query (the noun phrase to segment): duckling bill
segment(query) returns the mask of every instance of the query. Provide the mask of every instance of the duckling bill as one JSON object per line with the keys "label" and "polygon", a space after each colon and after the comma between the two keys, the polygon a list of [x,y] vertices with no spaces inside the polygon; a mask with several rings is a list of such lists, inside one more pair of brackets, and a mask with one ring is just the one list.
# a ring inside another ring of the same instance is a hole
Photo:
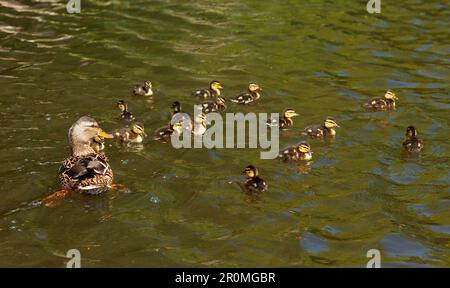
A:
{"label": "duckling bill", "polygon": [[423,148],[424,148],[424,144],[422,140],[418,138],[416,128],[413,126],[409,126],[406,131],[406,135],[405,139],[402,144],[403,144],[404,149],[410,153],[420,153]]}
{"label": "duckling bill", "polygon": [[246,193],[253,194],[257,194],[268,191],[268,186],[264,180],[259,177],[259,173],[257,168],[252,165],[246,166],[243,172],[247,179],[244,184],[244,188]]}

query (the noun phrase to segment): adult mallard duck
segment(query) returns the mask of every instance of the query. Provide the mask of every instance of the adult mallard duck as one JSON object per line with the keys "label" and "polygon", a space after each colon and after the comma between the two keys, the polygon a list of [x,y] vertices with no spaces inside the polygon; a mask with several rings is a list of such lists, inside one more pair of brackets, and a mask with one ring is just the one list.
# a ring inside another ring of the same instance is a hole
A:
{"label": "adult mallard duck", "polygon": [[307,142],[301,142],[297,145],[295,145],[284,149],[280,151],[278,157],[282,159],[284,162],[299,161],[308,161],[312,159],[312,153],[310,146]]}
{"label": "adult mallard duck", "polygon": [[419,153],[424,147],[423,141],[417,137],[417,131],[414,126],[409,126],[406,131],[406,135],[405,139],[402,144],[406,151],[410,152],[411,153]]}
{"label": "adult mallard duck", "polygon": [[287,129],[292,127],[293,126],[293,122],[292,118],[296,116],[299,116],[299,114],[295,112],[295,110],[288,108],[283,111],[282,116],[277,119],[270,119],[267,121],[267,125],[270,126],[277,126],[281,129]]}
{"label": "adult mallard duck", "polygon": [[324,121],[322,125],[318,124],[319,125],[312,125],[305,128],[303,132],[301,132],[302,135],[311,137],[312,138],[317,138],[334,137],[336,134],[335,128],[340,126],[338,125],[333,117],[327,117]]}
{"label": "adult mallard duck", "polygon": [[209,87],[209,88],[198,89],[193,92],[192,93],[193,96],[205,98],[211,98],[216,97],[221,95],[221,91],[219,90],[223,89],[222,85],[219,81],[215,80],[214,80],[210,82]]}
{"label": "adult mallard duck", "polygon": [[224,97],[218,96],[215,101],[206,101],[202,103],[202,112],[206,114],[212,112],[222,111],[226,110],[227,107],[225,103],[226,101]]}
{"label": "adult mallard duck", "polygon": [[122,128],[114,131],[113,134],[116,139],[123,143],[142,143],[145,135],[144,126],[141,122],[136,122],[129,128]]}
{"label": "adult mallard duck", "polygon": [[152,84],[150,81],[146,81],[142,84],[137,84],[133,89],[133,94],[137,96],[149,96],[153,95]]}
{"label": "adult mallard duck", "polygon": [[259,173],[257,168],[252,165],[246,166],[243,172],[247,179],[244,184],[244,186],[245,192],[250,194],[266,192],[268,190],[268,186],[264,180],[259,177]]}
{"label": "adult mallard duck", "polygon": [[248,86],[248,91],[239,95],[232,99],[231,100],[232,102],[242,104],[248,104],[257,100],[260,98],[260,93],[258,92],[262,91],[258,84],[254,83],[250,83]]}
{"label": "adult mallard duck", "polygon": [[120,112],[120,118],[126,121],[130,122],[135,120],[135,118],[133,114],[132,113],[128,111],[128,107],[127,103],[123,100],[119,100],[116,105]]}
{"label": "adult mallard duck", "polygon": [[99,194],[111,188],[113,179],[113,173],[105,153],[98,153],[91,147],[93,140],[96,136],[104,138],[113,138],[113,135],[104,132],[93,118],[87,116],[83,116],[74,123],[69,130],[69,142],[71,149],[71,156],[64,160],[59,171],[59,178],[64,188],[83,193],[90,194]]}
{"label": "adult mallard duck", "polygon": [[396,108],[396,104],[395,100],[399,100],[395,93],[391,90],[387,90],[385,93],[384,98],[379,97],[371,99],[366,103],[363,106],[366,110],[371,111],[380,111],[395,110]]}

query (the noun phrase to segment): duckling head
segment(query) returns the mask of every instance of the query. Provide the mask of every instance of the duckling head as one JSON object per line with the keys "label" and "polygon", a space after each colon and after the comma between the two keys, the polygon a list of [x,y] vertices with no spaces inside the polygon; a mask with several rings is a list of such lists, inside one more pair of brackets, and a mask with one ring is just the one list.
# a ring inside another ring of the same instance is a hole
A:
{"label": "duckling head", "polygon": [[217,96],[216,103],[216,104],[224,106],[222,105],[225,105],[226,99],[224,97],[220,96],[218,98]]}
{"label": "duckling head", "polygon": [[113,135],[107,133],[102,130],[94,119],[88,116],[83,116],[74,123],[69,130],[68,136],[69,140],[69,144],[72,150],[72,154],[75,156],[84,155],[92,153],[92,148],[89,148],[95,137],[109,138],[113,138]]}
{"label": "duckling head", "polygon": [[177,113],[181,112],[181,103],[178,101],[174,101],[176,102],[173,102],[171,107],[173,111],[174,114]]}
{"label": "duckling head", "polygon": [[147,80],[147,81],[144,82],[144,87],[147,92],[146,94],[148,95],[152,95],[153,93],[152,88],[152,84],[151,82]]}
{"label": "duckling head", "polygon": [[295,112],[295,110],[290,108],[283,110],[283,115],[284,117],[289,119],[296,116],[299,116],[299,114]]}
{"label": "duckling head", "polygon": [[251,83],[249,83],[248,89],[251,93],[252,92],[262,91],[262,90],[259,85],[253,82]]}
{"label": "duckling head", "polygon": [[123,100],[119,100],[116,105],[117,108],[122,112],[128,111],[127,110],[127,103]]}
{"label": "duckling head", "polygon": [[324,126],[329,129],[334,129],[332,128],[340,127],[336,122],[334,118],[332,117],[327,117],[324,122]]}
{"label": "duckling head", "polygon": [[206,121],[206,115],[203,113],[198,114],[195,118],[195,121],[196,123],[200,123],[204,124]]}
{"label": "duckling head", "polygon": [[182,134],[183,126],[184,125],[180,122],[175,122],[177,123],[174,123],[171,127],[173,131],[179,134]]}
{"label": "duckling head", "polygon": [[310,153],[311,151],[310,145],[306,142],[301,142],[298,146],[297,148],[299,152],[304,153]]}
{"label": "duckling head", "polygon": [[394,100],[398,100],[398,98],[395,93],[391,90],[389,90],[391,89],[387,90],[384,96],[387,99]]}
{"label": "duckling head", "polygon": [[218,94],[216,95],[220,95],[220,89],[223,89],[223,87],[221,83],[217,80],[214,80],[210,82],[210,89],[216,92]]}
{"label": "duckling head", "polygon": [[415,127],[413,126],[408,126],[406,132],[406,137],[410,138],[418,136],[417,135],[417,131]]}
{"label": "duckling head", "polygon": [[249,165],[244,169],[243,174],[249,179],[253,178],[259,175],[258,170],[255,166],[251,165]]}
{"label": "duckling head", "polygon": [[139,135],[143,135],[144,133],[144,125],[142,123],[138,122],[134,123],[131,129],[134,134]]}

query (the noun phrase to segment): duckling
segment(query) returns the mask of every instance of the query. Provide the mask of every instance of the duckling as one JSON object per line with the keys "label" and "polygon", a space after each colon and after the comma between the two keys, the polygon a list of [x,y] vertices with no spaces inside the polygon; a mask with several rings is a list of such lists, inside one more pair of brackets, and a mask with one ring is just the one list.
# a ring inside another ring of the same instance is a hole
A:
{"label": "duckling", "polygon": [[206,121],[206,115],[203,113],[201,113],[196,116],[193,125],[194,123],[194,130],[192,131],[194,135],[202,135],[206,132],[207,128]]}
{"label": "duckling", "polygon": [[410,126],[408,127],[407,127],[405,140],[402,142],[403,146],[408,152],[413,153],[419,153],[424,147],[423,141],[417,137],[417,131],[414,126]]}
{"label": "duckling", "polygon": [[334,118],[331,117],[327,117],[322,125],[312,125],[305,128],[303,132],[300,133],[303,135],[308,136],[312,138],[316,138],[333,137],[337,134],[334,128],[339,127],[340,127],[336,122]]}
{"label": "duckling", "polygon": [[260,98],[260,93],[258,92],[262,91],[258,84],[254,83],[250,83],[248,87],[248,92],[243,93],[239,95],[232,99],[231,100],[232,102],[242,104],[248,104]]}
{"label": "duckling", "polygon": [[258,170],[255,166],[251,165],[249,165],[244,169],[243,173],[247,178],[247,179],[244,184],[245,193],[246,192],[250,194],[266,192],[268,190],[268,186],[265,181],[258,176]]}
{"label": "duckling", "polygon": [[113,138],[113,135],[107,133],[102,130],[94,119],[88,116],[83,116],[74,123],[69,130],[68,136],[71,149],[71,155],[64,160],[59,170],[59,178],[64,189],[68,189],[82,193],[91,194],[99,194],[104,192],[112,187],[113,173],[105,153],[97,153],[92,147],[93,140],[96,136],[104,138]]}
{"label": "duckling", "polygon": [[202,112],[206,114],[211,112],[224,111],[227,107],[225,103],[225,101],[226,101],[224,97],[218,96],[215,101],[206,101],[202,103]]}
{"label": "duckling", "polygon": [[123,100],[119,100],[116,105],[117,107],[120,111],[120,118],[126,121],[130,122],[135,120],[134,114],[133,116],[132,113],[128,111],[128,107],[126,102]]}
{"label": "duckling", "polygon": [[394,110],[396,109],[396,105],[395,100],[399,100],[395,93],[391,90],[387,90],[384,96],[384,98],[377,97],[370,100],[362,106],[367,110],[370,111],[381,111]]}
{"label": "duckling", "polygon": [[162,141],[166,142],[170,140],[171,135],[175,133],[181,136],[183,127],[181,123],[177,122],[172,125],[170,124],[166,126],[162,127],[158,129],[154,132],[153,139],[157,141]]}
{"label": "duckling", "polygon": [[205,88],[196,90],[191,94],[194,96],[205,98],[209,98],[216,97],[221,95],[221,93],[220,89],[223,89],[222,85],[219,81],[215,80],[214,80],[210,82],[209,87],[210,88]]}
{"label": "duckling", "polygon": [[104,150],[105,146],[105,140],[104,138],[97,135],[93,138],[93,142],[91,143],[91,147],[98,153],[103,150]]}
{"label": "duckling", "polygon": [[308,161],[312,159],[312,153],[310,146],[307,142],[300,142],[299,144],[286,148],[280,151],[278,157],[282,159],[284,162],[299,161]]}
{"label": "duckling", "polygon": [[146,81],[142,84],[137,84],[133,89],[133,94],[137,96],[149,96],[153,95],[152,87],[152,83],[150,81]]}
{"label": "duckling", "polygon": [[299,116],[299,114],[295,112],[295,110],[288,108],[283,111],[282,116],[277,119],[268,119],[267,121],[267,125],[270,126],[279,126],[280,129],[285,129],[290,128],[293,126],[293,122],[292,118],[296,116]]}
{"label": "duckling", "polygon": [[176,102],[173,102],[171,107],[172,109],[172,117],[176,114],[182,112],[182,107],[180,102],[178,101],[174,101]]}
{"label": "duckling", "polygon": [[136,122],[130,127],[132,128],[122,128],[114,131],[113,135],[121,142],[124,143],[142,143],[145,135],[144,126],[142,123]]}
{"label": "duckling", "polygon": [[188,130],[186,131],[191,132],[193,128],[193,122],[188,114],[183,112],[182,109],[181,103],[177,101],[174,101],[171,107],[172,109],[172,114],[171,121],[168,123],[175,123],[179,122],[183,125],[183,130]]}

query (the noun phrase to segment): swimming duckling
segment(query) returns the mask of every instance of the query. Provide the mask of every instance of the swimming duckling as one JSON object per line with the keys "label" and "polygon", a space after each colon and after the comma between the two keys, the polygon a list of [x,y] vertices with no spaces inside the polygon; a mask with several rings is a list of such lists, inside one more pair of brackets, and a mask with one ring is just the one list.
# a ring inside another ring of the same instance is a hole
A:
{"label": "swimming duckling", "polygon": [[290,128],[293,126],[293,122],[292,118],[300,115],[297,113],[292,109],[288,108],[283,111],[282,116],[277,119],[268,119],[267,121],[267,125],[270,126],[279,126],[280,129],[285,129]]}
{"label": "swimming duckling", "polygon": [[218,96],[215,101],[206,101],[202,103],[202,112],[206,114],[207,113],[220,111],[224,111],[227,107],[225,103],[225,101],[226,101],[224,97]]}
{"label": "swimming duckling", "polygon": [[221,93],[220,89],[224,89],[223,88],[220,82],[216,80],[210,81],[209,88],[199,89],[191,93],[194,96],[205,98],[209,98],[216,97],[221,95]]}
{"label": "swimming duckling", "polygon": [[232,102],[242,104],[248,104],[260,98],[260,93],[258,92],[262,91],[258,84],[254,83],[250,83],[248,87],[248,92],[243,93],[239,95],[232,99],[231,100]]}
{"label": "swimming duckling", "polygon": [[142,143],[144,138],[145,133],[144,131],[144,127],[142,123],[136,122],[130,127],[132,128],[124,128],[116,130],[113,134],[120,142],[125,143]]}
{"label": "swimming duckling", "polygon": [[105,140],[104,138],[97,135],[93,138],[93,142],[91,143],[91,147],[98,153],[103,150],[104,150],[105,146]]}
{"label": "swimming duckling", "polygon": [[370,100],[362,106],[367,110],[370,111],[380,111],[395,110],[396,108],[395,104],[396,106],[395,100],[399,100],[395,93],[391,90],[387,90],[384,96],[384,98],[377,97]]}
{"label": "swimming duckling", "polygon": [[203,113],[201,113],[197,115],[194,120],[194,127],[193,134],[196,135],[202,135],[206,132],[207,128],[206,121],[206,115]]}
{"label": "swimming duckling", "polygon": [[176,133],[181,136],[183,127],[181,123],[177,122],[172,125],[170,124],[166,126],[160,128],[155,131],[153,136],[153,140],[160,141],[165,141],[165,142],[169,141],[172,134]]}
{"label": "swimming duckling", "polygon": [[403,146],[408,152],[413,153],[419,153],[424,147],[423,141],[417,137],[417,131],[414,126],[410,126],[408,127],[407,127],[405,140],[403,142]]}
{"label": "swimming duckling", "polygon": [[295,145],[287,148],[280,151],[278,157],[281,158],[284,162],[299,161],[308,161],[312,159],[312,152],[310,146],[307,142],[301,142],[297,145]]}
{"label": "swimming duckling", "polygon": [[126,102],[123,100],[119,100],[116,105],[117,107],[120,111],[120,118],[126,121],[130,122],[135,120],[134,114],[133,116],[132,113],[128,111],[128,107]]}
{"label": "swimming duckling", "polygon": [[312,125],[305,128],[303,132],[300,133],[303,135],[313,138],[334,137],[336,134],[335,128],[340,126],[336,123],[335,119],[331,117],[327,117],[322,125]]}
{"label": "swimming duckling", "polygon": [[149,96],[153,95],[152,87],[152,83],[150,81],[146,81],[142,84],[137,84],[133,89],[133,94],[137,96]]}
{"label": "swimming duckling", "polygon": [[182,107],[180,102],[178,101],[174,101],[176,102],[173,102],[171,107],[172,109],[172,116],[178,113],[182,112]]}
{"label": "swimming duckling", "polygon": [[71,149],[71,155],[63,161],[59,171],[59,178],[64,188],[87,194],[99,194],[106,191],[112,187],[113,173],[111,168],[108,163],[108,159],[104,153],[98,153],[92,148],[92,144],[94,137],[113,138],[113,135],[104,132],[93,118],[87,116],[83,116],[74,123],[69,130],[69,142]]}
{"label": "swimming duckling", "polygon": [[251,165],[249,165],[244,169],[243,173],[247,178],[246,182],[245,180],[244,186],[245,192],[249,193],[249,194],[266,192],[268,190],[268,186],[265,181],[258,176],[258,170],[255,166]]}

